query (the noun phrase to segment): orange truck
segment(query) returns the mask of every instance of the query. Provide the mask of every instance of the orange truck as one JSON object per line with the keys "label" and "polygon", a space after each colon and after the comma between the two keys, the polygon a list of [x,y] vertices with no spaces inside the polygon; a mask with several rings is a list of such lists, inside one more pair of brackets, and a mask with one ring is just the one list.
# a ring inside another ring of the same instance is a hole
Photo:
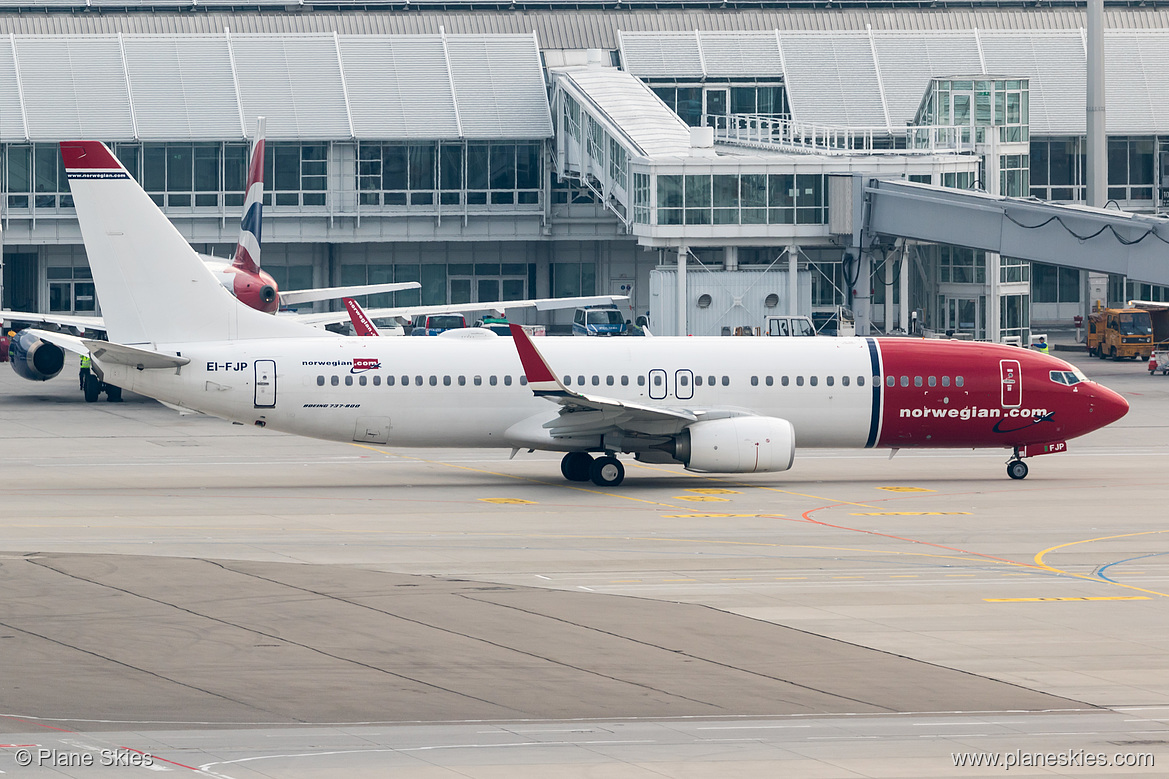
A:
{"label": "orange truck", "polygon": [[1169,306],[1162,306],[1156,309],[1138,307],[1130,303],[1130,307],[1099,310],[1089,316],[1086,340],[1087,352],[1102,359],[1137,359],[1148,360],[1153,353],[1154,345],[1164,341],[1169,342]]}

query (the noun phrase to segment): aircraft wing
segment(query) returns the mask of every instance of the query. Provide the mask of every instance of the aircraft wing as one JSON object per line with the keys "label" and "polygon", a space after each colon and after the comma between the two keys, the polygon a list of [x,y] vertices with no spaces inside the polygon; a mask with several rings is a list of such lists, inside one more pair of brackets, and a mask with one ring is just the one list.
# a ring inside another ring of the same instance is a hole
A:
{"label": "aircraft wing", "polygon": [[[533,308],[540,311],[589,306],[614,304],[629,300],[627,296],[600,295],[577,297],[515,300],[457,304],[451,304],[370,309],[365,312],[369,318],[395,318],[408,320],[418,315],[435,314],[487,312],[503,313],[510,309]],[[297,315],[297,320],[309,324],[321,326],[349,321],[349,313],[345,311],[328,313]]]}
{"label": "aircraft wing", "polygon": [[[650,435],[671,434],[707,415],[702,411],[644,404],[622,399],[610,398],[568,390],[555,375],[522,326],[511,324],[511,330],[529,385],[536,396],[546,398],[561,405],[559,416],[543,425],[553,437],[589,435],[615,430],[628,430]],[[715,414],[719,416],[731,415],[726,411]]]}
{"label": "aircraft wing", "polygon": [[362,295],[401,291],[420,288],[421,284],[417,282],[401,282],[311,289],[287,291],[282,291],[279,293],[282,304],[294,305],[306,302],[335,299]]}
{"label": "aircraft wing", "polygon": [[59,332],[46,331],[30,328],[26,331],[45,341],[70,352],[81,355],[89,354],[89,350],[86,345],[87,339],[83,339],[77,336],[74,336]]}
{"label": "aircraft wing", "polygon": [[105,332],[104,318],[97,316],[88,316],[45,314],[41,313],[0,310],[0,320],[28,322],[38,322],[73,327],[81,330],[100,331]]}

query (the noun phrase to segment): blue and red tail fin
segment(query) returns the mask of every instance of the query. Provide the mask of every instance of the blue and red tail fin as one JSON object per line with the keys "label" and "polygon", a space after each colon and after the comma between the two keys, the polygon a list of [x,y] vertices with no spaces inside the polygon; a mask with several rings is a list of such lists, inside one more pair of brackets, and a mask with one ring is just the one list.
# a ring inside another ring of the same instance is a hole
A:
{"label": "blue and red tail fin", "polygon": [[253,142],[248,172],[246,193],[238,243],[232,265],[251,274],[258,274],[260,263],[261,233],[264,186],[265,117],[259,117],[257,123],[257,133]]}
{"label": "blue and red tail fin", "polygon": [[354,331],[357,336],[378,336],[379,332],[376,327],[358,303],[353,298],[347,297],[342,298],[349,315]]}

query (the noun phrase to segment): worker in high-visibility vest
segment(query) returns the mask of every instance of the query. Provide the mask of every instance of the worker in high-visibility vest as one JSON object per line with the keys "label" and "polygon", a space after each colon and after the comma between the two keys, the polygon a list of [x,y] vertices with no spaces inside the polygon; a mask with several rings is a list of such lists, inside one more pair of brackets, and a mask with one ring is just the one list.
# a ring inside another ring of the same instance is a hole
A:
{"label": "worker in high-visibility vest", "polygon": [[88,353],[81,356],[80,361],[79,377],[80,389],[84,392],[87,379],[91,372],[91,358]]}
{"label": "worker in high-visibility vest", "polygon": [[1039,336],[1036,342],[1032,344],[1033,348],[1042,353],[1047,354],[1049,353],[1049,347],[1044,336]]}

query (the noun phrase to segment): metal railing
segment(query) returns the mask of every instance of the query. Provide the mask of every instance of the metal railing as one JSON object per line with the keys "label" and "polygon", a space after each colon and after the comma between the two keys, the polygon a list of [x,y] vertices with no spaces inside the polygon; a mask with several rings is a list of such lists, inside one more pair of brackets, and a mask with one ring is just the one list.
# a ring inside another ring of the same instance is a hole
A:
{"label": "metal railing", "polygon": [[715,128],[715,138],[718,142],[770,148],[776,147],[808,153],[829,154],[894,154],[971,152],[974,148],[970,127],[938,126],[907,126],[904,143],[897,143],[886,127],[844,127],[816,124],[768,115],[746,114],[733,114],[729,116],[706,116],[707,124]]}

